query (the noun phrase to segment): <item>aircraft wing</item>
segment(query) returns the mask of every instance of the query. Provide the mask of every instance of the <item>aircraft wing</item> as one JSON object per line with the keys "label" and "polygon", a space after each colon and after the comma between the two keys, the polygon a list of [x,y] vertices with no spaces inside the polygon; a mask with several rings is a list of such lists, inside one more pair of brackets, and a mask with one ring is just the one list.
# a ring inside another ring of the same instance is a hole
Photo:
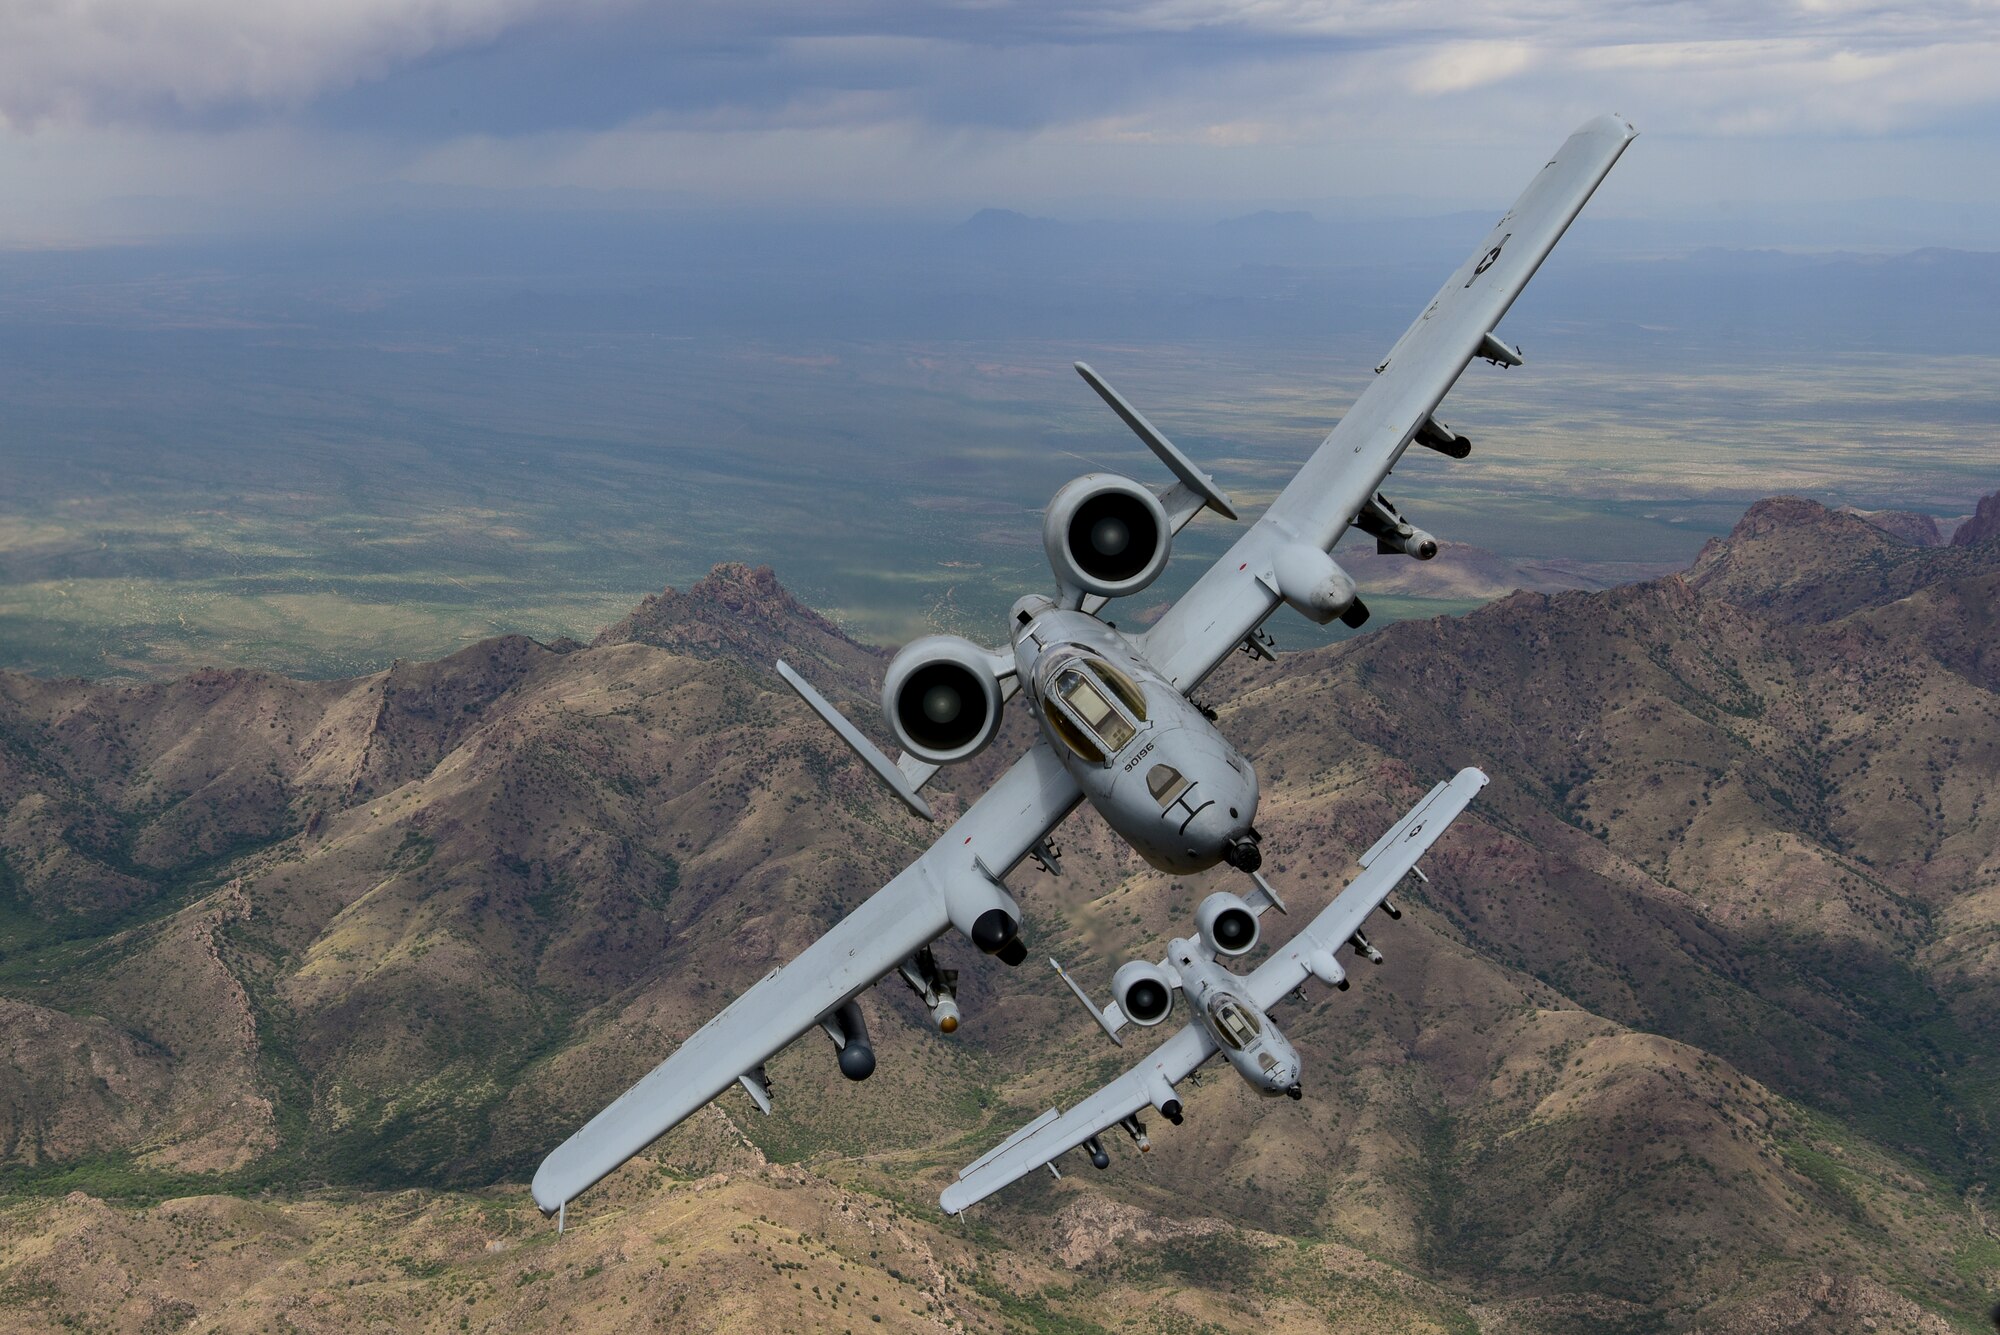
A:
{"label": "aircraft wing", "polygon": [[541,1163],[532,1183],[533,1198],[545,1214],[554,1212],[727,1089],[952,926],[966,932],[988,908],[1003,907],[1019,920],[1019,908],[998,882],[1079,803],[1081,792],[1050,751],[1039,740],[921,857],[785,966],[766,975],[678,1047],[670,1056],[559,1146]]}
{"label": "aircraft wing", "polygon": [[1332,983],[1340,976],[1333,956],[1363,927],[1367,919],[1488,782],[1486,774],[1470,766],[1434,788],[1363,855],[1364,869],[1317,917],[1248,976],[1245,988],[1255,1005],[1267,1011],[1312,975]]}
{"label": "aircraft wing", "polygon": [[1280,601],[1274,565],[1281,549],[1301,542],[1329,552],[1349,527],[1475,356],[1517,365],[1521,358],[1492,334],[1497,324],[1637,132],[1623,118],[1606,115],[1588,122],[1568,139],[1377,367],[1377,376],[1250,531],[1145,634],[1144,645],[1148,659],[1184,691],[1191,690],[1268,616]]}
{"label": "aircraft wing", "polygon": [[1156,1106],[1173,1095],[1171,1089],[1218,1050],[1202,1025],[1192,1021],[1128,1071],[1065,1113],[1052,1108],[959,1173],[959,1180],[942,1192],[939,1203],[948,1214],[958,1213],[1150,1105]]}

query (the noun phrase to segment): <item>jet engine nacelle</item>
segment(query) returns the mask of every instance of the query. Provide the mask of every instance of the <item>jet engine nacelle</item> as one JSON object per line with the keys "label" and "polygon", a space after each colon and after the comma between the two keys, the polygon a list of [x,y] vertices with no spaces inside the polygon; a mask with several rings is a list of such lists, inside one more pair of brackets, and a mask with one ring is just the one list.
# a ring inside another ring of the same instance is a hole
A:
{"label": "jet engine nacelle", "polygon": [[1059,490],[1046,511],[1043,531],[1045,550],[1059,582],[1067,588],[1111,598],[1135,593],[1149,585],[1163,570],[1170,555],[1172,528],[1162,503],[1149,489],[1130,479],[1112,474],[1091,474],[1074,479]]}
{"label": "jet engine nacelle", "polygon": [[1224,891],[1210,894],[1197,909],[1197,925],[1202,942],[1215,954],[1221,956],[1240,956],[1254,948],[1259,938],[1258,920],[1248,903],[1235,894]]}
{"label": "jet engine nacelle", "polygon": [[887,724],[903,749],[929,763],[942,764],[965,760],[986,748],[1000,727],[1002,702],[996,670],[989,652],[960,636],[932,635],[908,643],[893,658],[884,681],[882,701]]}
{"label": "jet engine nacelle", "polygon": [[1147,1027],[1161,1023],[1172,1012],[1174,983],[1157,965],[1142,961],[1130,961],[1117,970],[1112,982],[1113,994],[1123,1014],[1134,1023]]}

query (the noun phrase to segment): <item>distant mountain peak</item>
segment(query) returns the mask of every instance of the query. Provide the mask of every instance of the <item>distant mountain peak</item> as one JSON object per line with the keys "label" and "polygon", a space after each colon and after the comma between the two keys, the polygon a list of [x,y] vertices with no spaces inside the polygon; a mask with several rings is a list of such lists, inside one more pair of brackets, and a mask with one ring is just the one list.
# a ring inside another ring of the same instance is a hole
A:
{"label": "distant mountain peak", "polygon": [[1945,538],[1933,516],[1921,513],[1891,510],[1865,511],[1848,506],[1845,512],[1856,516],[1875,527],[1914,545],[1922,547],[1935,547],[1945,545]]}
{"label": "distant mountain peak", "polygon": [[1318,225],[1313,213],[1302,210],[1274,210],[1266,209],[1218,221],[1214,226],[1219,230],[1234,232],[1272,232],[1291,233],[1309,230]]}
{"label": "distant mountain peak", "polygon": [[1942,555],[1939,548],[1878,519],[1832,509],[1803,497],[1782,496],[1756,501],[1728,535],[1705,544],[1688,573],[1688,581],[1700,593],[1741,607],[1765,610],[1797,624],[1832,621],[1861,608],[1890,602],[1939,577],[1936,567],[1923,561],[1925,554]]}
{"label": "distant mountain peak", "polygon": [[1048,231],[1062,226],[1056,219],[1029,215],[1007,208],[987,207],[979,210],[958,227],[961,232],[981,234],[1005,235]]}
{"label": "distant mountain peak", "polygon": [[1960,525],[1950,538],[1953,547],[1970,547],[2000,540],[2000,490],[1985,496],[1978,503],[1973,517]]}
{"label": "distant mountain peak", "polygon": [[690,657],[734,659],[766,672],[780,655],[793,659],[802,669],[817,662],[833,669],[836,680],[822,682],[822,686],[853,686],[879,673],[879,654],[848,637],[837,625],[800,601],[784,587],[770,567],[728,561],[714,566],[707,576],[683,591],[668,585],[660,594],[648,595],[631,613],[596,636],[593,646],[642,643]]}

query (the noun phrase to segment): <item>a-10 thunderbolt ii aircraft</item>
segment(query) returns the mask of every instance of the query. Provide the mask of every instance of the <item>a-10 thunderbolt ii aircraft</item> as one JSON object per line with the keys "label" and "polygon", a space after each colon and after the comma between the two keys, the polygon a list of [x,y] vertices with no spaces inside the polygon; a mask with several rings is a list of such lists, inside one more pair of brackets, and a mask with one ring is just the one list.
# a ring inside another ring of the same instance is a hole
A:
{"label": "a-10 thunderbolt ii aircraft", "polygon": [[[1061,487],[1044,514],[1043,542],[1056,577],[1056,596],[1027,595],[1012,607],[1004,645],[990,649],[958,636],[928,636],[906,645],[889,664],[882,693],[884,716],[903,753],[894,763],[786,665],[779,672],[913,813],[932,817],[920,790],[941,766],[974,757],[994,739],[1006,701],[1021,693],[1043,734],[921,857],[793,960],[757,982],[543,1160],[531,1185],[537,1206],[560,1219],[569,1201],[736,1083],[766,1112],[772,1106],[766,1060],[816,1026],[831,1039],[841,1072],[857,1081],[873,1073],[876,1057],[855,998],[892,973],[917,992],[941,1031],[959,1027],[954,972],[940,967],[931,943],[954,928],[982,952],[1014,966],[1028,954],[1006,878],[1026,858],[1057,871],[1051,831],[1085,799],[1151,865],[1183,875],[1224,863],[1254,876],[1261,863],[1256,771],[1188,696],[1232,651],[1268,654],[1261,626],[1282,602],[1316,623],[1362,624],[1368,612],[1330,550],[1351,527],[1375,539],[1379,550],[1429,559],[1437,542],[1407,521],[1379,488],[1412,443],[1463,459],[1471,444],[1435,416],[1442,400],[1474,358],[1517,367],[1523,357],[1494,333],[1499,321],[1636,133],[1620,116],[1600,116],[1573,133],[1376,367],[1377,376],[1261,517],[1154,625],[1142,631],[1116,629],[1096,615],[1110,599],[1144,590],[1167,564],[1172,537],[1204,507],[1234,521],[1235,507],[1216,483],[1086,365],[1076,369],[1178,480],[1158,492],[1120,475],[1091,473]],[[1117,1003],[1132,1015],[1129,975]]]}
{"label": "a-10 thunderbolt ii aircraft", "polygon": [[1222,960],[1246,954],[1259,943],[1258,916],[1267,908],[1285,909],[1273,888],[1258,873],[1252,896],[1213,893],[1197,908],[1195,936],[1174,939],[1159,964],[1130,960],[1113,977],[1114,1003],[1102,1012],[1054,959],[1050,962],[1114,1043],[1127,1021],[1149,1028],[1168,1018],[1175,989],[1186,998],[1194,1018],[1128,1071],[1066,1113],[1051,1108],[969,1166],[940,1197],[941,1208],[954,1215],[1042,1165],[1056,1173],[1054,1159],[1081,1145],[1098,1170],[1110,1165],[1099,1134],[1117,1125],[1144,1152],[1152,1148],[1139,1112],[1150,1105],[1176,1126],[1184,1119],[1176,1087],[1218,1052],[1254,1090],[1300,1099],[1302,1060],[1267,1012],[1311,977],[1346,991],[1348,980],[1336,953],[1344,946],[1379,964],[1383,958],[1362,933],[1363,923],[1379,907],[1396,919],[1402,914],[1386,896],[1405,878],[1423,879],[1416,862],[1488,781],[1483,772],[1469,767],[1434,789],[1360,857],[1363,870],[1314,921],[1246,977],[1225,969]]}

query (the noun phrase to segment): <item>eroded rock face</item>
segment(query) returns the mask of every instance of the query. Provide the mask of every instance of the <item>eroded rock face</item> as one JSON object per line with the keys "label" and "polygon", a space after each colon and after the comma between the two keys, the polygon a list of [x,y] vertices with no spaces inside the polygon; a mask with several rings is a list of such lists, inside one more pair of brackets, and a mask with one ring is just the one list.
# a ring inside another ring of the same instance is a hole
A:
{"label": "eroded rock face", "polygon": [[1756,502],[1726,538],[1710,540],[1688,573],[1688,582],[1701,593],[1789,624],[1827,623],[1865,608],[1880,607],[1960,573],[1975,573],[1988,567],[1984,561],[1910,542],[1854,514],[1831,510],[1811,500],[1782,496]]}
{"label": "eroded rock face", "polygon": [[1880,511],[1853,511],[1872,525],[1915,546],[1930,547],[1944,545],[1945,539],[1934,517],[1920,513],[1884,510]]}
{"label": "eroded rock face", "polygon": [[716,565],[707,576],[683,592],[670,587],[646,598],[630,615],[599,633],[595,646],[641,642],[686,657],[722,660],[756,673],[768,673],[778,657],[786,655],[828,689],[838,688],[864,697],[878,688],[882,655],[852,640],[820,614],[802,604],[780,584],[770,567],[730,562]]}
{"label": "eroded rock face", "polygon": [[1972,518],[1963,523],[1952,535],[1952,546],[1967,547],[1991,543],[2000,539],[2000,492],[1995,492],[1981,499]]}
{"label": "eroded rock face", "polygon": [[1954,1327],[1943,1318],[1869,1277],[1815,1274],[1769,1294],[1734,1306],[1726,1315],[1702,1318],[1690,1331],[1690,1335],[1854,1335],[1857,1331],[1886,1335],[1950,1335]]}
{"label": "eroded rock face", "polygon": [[167,1053],[100,1018],[73,1015],[46,1007],[0,998],[0,1162],[29,1168],[129,1146],[144,1137],[160,1111],[169,1078]]}
{"label": "eroded rock face", "polygon": [[1054,1255],[1065,1267],[1076,1268],[1135,1252],[1139,1253],[1165,1240],[1213,1234],[1227,1227],[1220,1221],[1199,1216],[1164,1218],[1100,1194],[1077,1194],[1049,1221],[1050,1245]]}

